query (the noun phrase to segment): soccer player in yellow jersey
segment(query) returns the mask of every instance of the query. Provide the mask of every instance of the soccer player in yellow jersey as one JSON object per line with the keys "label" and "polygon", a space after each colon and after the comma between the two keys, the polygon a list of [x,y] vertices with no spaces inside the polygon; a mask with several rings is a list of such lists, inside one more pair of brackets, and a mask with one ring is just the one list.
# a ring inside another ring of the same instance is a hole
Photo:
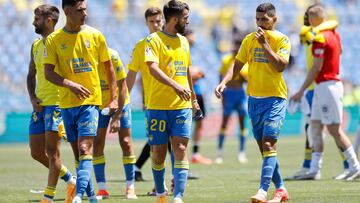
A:
{"label": "soccer player in yellow jersey", "polygon": [[62,119],[59,104],[59,87],[49,82],[45,79],[43,61],[43,56],[46,37],[53,32],[59,17],[59,10],[54,6],[45,4],[37,7],[34,12],[34,19],[33,23],[36,33],[43,37],[34,41],[31,50],[31,59],[29,65],[29,70],[27,78],[27,87],[33,108],[29,129],[30,148],[32,157],[49,169],[48,178],[48,184],[41,202],[52,202],[56,191],[56,187],[59,176],[68,184],[67,189],[67,196],[64,202],[70,203],[75,194],[75,185],[76,179],[65,166],[61,164],[60,153],[61,138],[57,135],[60,134],[59,125],[62,125]]}
{"label": "soccer player in yellow jersey", "polygon": [[[46,79],[55,84],[61,86],[60,93],[60,106],[68,139],[73,149],[75,158],[79,162],[77,174],[76,195],[72,203],[80,203],[85,191],[91,202],[97,202],[94,191],[91,179],[92,169],[92,152],[93,140],[96,135],[99,115],[98,108],[102,103],[100,81],[98,71],[99,63],[103,63],[108,77],[111,97],[107,103],[112,113],[117,108],[116,91],[116,80],[110,57],[105,39],[101,32],[89,26],[85,25],[85,19],[87,15],[86,4],[85,0],[62,0],[62,7],[66,16],[66,23],[64,27],[54,32],[46,38],[46,50],[44,54],[45,74]],[[56,65],[58,67],[56,73],[54,69]]]}
{"label": "soccer player in yellow jersey", "polygon": [[[133,50],[130,62],[127,66],[128,72],[126,79],[127,87],[128,85],[129,92],[131,92],[135,82],[137,74],[140,70],[142,80],[144,109],[146,115],[146,105],[149,95],[148,97],[149,92],[151,75],[150,75],[148,67],[144,61],[144,56],[146,39],[144,38],[138,41]],[[161,30],[164,23],[161,9],[156,7],[149,7],[145,12],[145,16],[146,24],[150,33],[150,34]],[[135,165],[135,181],[144,181],[142,176],[141,169],[143,165],[150,156],[150,146],[148,142],[146,142],[145,146],[144,146],[138,159]]]}
{"label": "soccer player in yellow jersey", "polygon": [[189,7],[187,4],[177,0],[171,0],[162,7],[166,22],[164,31],[159,31],[150,35],[146,38],[145,57],[145,61],[149,68],[150,74],[152,75],[150,91],[148,95],[147,106],[147,119],[149,143],[153,149],[152,159],[153,163],[152,168],[155,184],[157,196],[157,202],[167,202],[167,199],[164,185],[165,171],[165,166],[164,162],[166,157],[167,145],[170,138],[175,159],[173,172],[174,178],[174,198],[173,202],[182,202],[183,195],[186,185],[189,166],[188,160],[186,152],[191,129],[192,117],[192,108],[199,111],[199,107],[193,89],[189,68],[191,65],[191,61],[189,49],[189,44],[186,38],[179,34],[184,32],[186,26],[189,22]]}
{"label": "soccer player in yellow jersey", "polygon": [[[222,103],[223,107],[223,111],[221,127],[218,139],[217,154],[215,161],[215,163],[220,164],[223,162],[223,147],[225,139],[225,133],[228,123],[229,119],[234,109],[237,113],[239,122],[240,129],[239,142],[239,148],[238,159],[239,163],[247,163],[247,160],[245,152],[246,136],[245,131],[246,131],[245,127],[246,105],[246,95],[245,91],[243,87],[245,80],[242,76],[240,76],[234,80],[229,81],[226,88],[223,93]],[[220,81],[224,78],[228,70],[228,69],[232,67],[235,60],[235,57],[240,47],[242,42],[242,38],[235,38],[232,52],[224,57],[222,62],[222,66],[219,71],[220,73]]]}
{"label": "soccer player in yellow jersey", "polygon": [[[99,114],[97,135],[94,139],[94,156],[93,163],[96,180],[100,191],[96,195],[98,199],[102,199],[109,198],[109,194],[106,190],[105,167],[105,160],[104,151],[107,129],[111,120],[110,132],[118,133],[119,137],[120,145],[123,151],[123,161],[126,178],[126,190],[125,197],[128,199],[137,199],[135,192],[134,182],[135,180],[135,157],[131,139],[131,112],[129,104],[130,100],[125,80],[126,76],[126,72],[121,60],[117,51],[109,48],[109,50],[116,77],[119,92],[118,100],[119,98],[118,107],[119,111],[113,115],[109,114],[107,115]],[[104,109],[111,96],[110,89],[110,85],[107,77],[106,70],[102,64],[99,65],[99,75],[102,93],[102,104],[100,107],[99,112]]]}
{"label": "soccer player in yellow jersey", "polygon": [[[276,202],[280,202],[287,201],[289,197],[281,176],[279,163],[277,159],[276,145],[285,115],[287,92],[285,83],[282,74],[288,64],[290,53],[290,42],[287,36],[275,30],[275,24],[277,20],[275,8],[271,3],[263,3],[258,6],[256,10],[256,21],[258,28],[256,32],[253,32],[246,36],[237,55],[233,69],[230,69],[225,77],[222,81],[216,88],[215,93],[219,99],[227,84],[232,78],[236,78],[239,74],[245,63],[248,63],[248,81],[247,92],[249,96],[248,103],[248,111],[251,121],[253,129],[253,133],[263,157],[260,187],[256,195],[251,197],[251,202],[255,203]],[[274,198],[267,202],[267,193],[272,180],[276,188]]]}

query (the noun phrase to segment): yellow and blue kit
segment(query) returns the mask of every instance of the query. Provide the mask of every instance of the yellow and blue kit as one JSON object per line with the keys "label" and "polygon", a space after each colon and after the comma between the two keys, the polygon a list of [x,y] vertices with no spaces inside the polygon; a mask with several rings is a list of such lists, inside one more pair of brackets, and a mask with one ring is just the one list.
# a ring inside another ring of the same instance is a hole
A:
{"label": "yellow and blue kit", "polygon": [[[102,95],[102,105],[100,106],[100,110],[101,110],[106,107],[111,97],[110,91],[110,86],[106,72],[103,64],[100,64],[99,69],[99,75],[101,87]],[[127,74],[119,55],[117,51],[114,50],[109,48],[109,52],[111,56],[111,59],[113,66],[116,78],[117,81],[125,79]],[[121,128],[130,128],[131,126],[131,112],[129,104],[130,102],[130,98],[128,90],[127,89],[126,96],[120,119],[120,124]],[[111,117],[110,115],[105,115],[99,114],[99,119],[98,128],[107,128]],[[118,94],[118,87],[116,93]]]}
{"label": "yellow and blue kit", "polygon": [[110,56],[105,39],[101,32],[89,26],[83,26],[79,32],[68,32],[63,28],[56,31],[47,37],[46,46],[46,50],[44,54],[44,64],[58,65],[58,74],[67,79],[82,85],[91,92],[89,98],[81,100],[67,88],[62,88],[60,92],[60,106],[63,115],[65,127],[69,142],[76,141],[78,136],[96,136],[98,117],[98,108],[102,103],[100,81],[98,71],[99,64],[110,60]]}
{"label": "yellow and blue kit", "polygon": [[[32,135],[42,134],[48,131],[58,131],[58,125],[62,122],[61,111],[59,107],[59,87],[46,80],[45,78],[43,62],[43,57],[45,48],[44,39],[38,39],[33,42],[32,48],[32,53],[34,61],[36,72],[37,81],[36,88],[36,94],[37,98],[41,100],[40,105],[44,107],[42,112],[33,112],[31,116],[29,128],[29,134]],[[57,67],[54,69],[57,70]]]}
{"label": "yellow and blue kit", "polygon": [[[191,125],[192,113],[191,109],[192,107],[191,102],[182,100],[171,87],[164,84],[155,79],[151,79],[151,87],[148,95],[147,110],[148,117],[147,119],[149,131],[149,144],[166,144],[169,140],[169,136],[179,136],[189,138]],[[191,65],[189,44],[186,38],[180,35],[174,36],[169,35],[161,31],[159,31],[150,35],[146,39],[146,43],[144,57],[144,62],[152,62],[157,63],[161,71],[162,71],[169,77],[185,88],[190,89],[187,76],[188,69]]]}

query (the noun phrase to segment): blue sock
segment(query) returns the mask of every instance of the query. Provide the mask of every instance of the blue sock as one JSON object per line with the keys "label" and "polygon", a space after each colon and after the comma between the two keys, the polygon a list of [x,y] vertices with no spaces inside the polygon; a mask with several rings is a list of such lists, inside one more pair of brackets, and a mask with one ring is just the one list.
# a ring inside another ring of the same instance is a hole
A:
{"label": "blue sock", "polygon": [[59,175],[62,180],[67,183],[73,176],[73,174],[63,165],[62,165],[60,170],[60,174]]}
{"label": "blue sock", "polygon": [[[92,186],[91,174],[93,169],[92,162],[92,155],[84,155],[80,157],[80,160],[77,179],[76,184],[76,195],[82,197],[89,184],[89,191],[87,191],[88,195],[90,195],[91,191],[94,193],[94,190]],[[96,194],[94,194],[90,196],[94,196]]]}
{"label": "blue sock", "polygon": [[88,198],[93,197],[93,198],[95,197],[95,193],[92,181],[91,182],[91,177],[89,183],[87,186],[85,191],[87,195],[87,197],[90,197]]}
{"label": "blue sock", "polygon": [[165,191],[165,184],[164,186],[165,178],[165,165],[164,163],[160,165],[156,165],[154,162],[152,166],[152,171],[155,184],[155,189],[157,194],[163,194]]}
{"label": "blue sock", "polygon": [[245,150],[246,139],[246,135],[242,134],[240,134],[240,150],[239,148],[240,152],[244,152]]}
{"label": "blue sock", "polygon": [[174,170],[174,198],[178,198],[182,199],[185,189],[188,175],[189,167],[189,162],[187,161],[175,161]]}
{"label": "blue sock", "polygon": [[279,189],[284,187],[284,183],[282,178],[281,175],[279,164],[279,162],[280,161],[276,160],[276,164],[273,175],[272,180],[274,184],[276,189]]}
{"label": "blue sock", "polygon": [[273,175],[274,171],[277,161],[276,155],[276,151],[264,151],[263,156],[264,157],[263,160],[262,171],[261,176],[260,189],[262,189],[267,192],[269,188]]}
{"label": "blue sock", "polygon": [[310,148],[306,148],[305,151],[304,161],[303,164],[303,168],[307,168],[310,169],[311,160],[312,152],[313,150]]}
{"label": "blue sock", "polygon": [[225,129],[222,128],[220,131],[220,133],[218,139],[218,150],[222,150],[223,148],[225,136]]}
{"label": "blue sock", "polygon": [[125,172],[126,180],[127,181],[134,181],[135,179],[135,167],[136,159],[134,155],[132,156],[123,156],[123,163]]}
{"label": "blue sock", "polygon": [[101,182],[104,183],[106,182],[105,175],[105,158],[103,154],[102,156],[96,157],[93,158],[93,162],[92,160],[95,176],[95,178],[97,183]]}

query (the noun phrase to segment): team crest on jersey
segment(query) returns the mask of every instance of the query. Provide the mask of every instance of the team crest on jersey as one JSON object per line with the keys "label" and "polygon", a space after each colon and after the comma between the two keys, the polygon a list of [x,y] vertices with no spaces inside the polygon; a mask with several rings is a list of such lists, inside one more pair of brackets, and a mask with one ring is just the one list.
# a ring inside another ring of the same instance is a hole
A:
{"label": "team crest on jersey", "polygon": [[90,48],[90,41],[86,39],[85,42],[85,46],[86,48]]}
{"label": "team crest on jersey", "polygon": [[67,48],[66,44],[62,44],[60,45],[62,50],[68,49]]}

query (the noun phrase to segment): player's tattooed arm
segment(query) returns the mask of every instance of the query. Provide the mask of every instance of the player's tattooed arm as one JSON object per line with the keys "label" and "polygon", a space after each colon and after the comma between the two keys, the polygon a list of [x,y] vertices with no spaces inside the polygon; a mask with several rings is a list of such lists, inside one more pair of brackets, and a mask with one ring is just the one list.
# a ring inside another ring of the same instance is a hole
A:
{"label": "player's tattooed arm", "polygon": [[127,94],[127,85],[125,79],[123,79],[117,81],[117,86],[119,91],[118,104],[118,109],[114,114],[110,123],[110,132],[115,133],[119,131],[120,127],[120,122],[119,122],[122,112],[122,111],[125,101]]}
{"label": "player's tattooed arm", "polygon": [[36,70],[34,61],[33,50],[33,46],[32,44],[31,50],[29,66],[27,77],[27,88],[31,103],[32,103],[33,109],[33,110],[37,112],[41,112],[42,110],[42,106],[40,105],[41,101],[39,98],[38,99],[35,92],[36,86]]}

